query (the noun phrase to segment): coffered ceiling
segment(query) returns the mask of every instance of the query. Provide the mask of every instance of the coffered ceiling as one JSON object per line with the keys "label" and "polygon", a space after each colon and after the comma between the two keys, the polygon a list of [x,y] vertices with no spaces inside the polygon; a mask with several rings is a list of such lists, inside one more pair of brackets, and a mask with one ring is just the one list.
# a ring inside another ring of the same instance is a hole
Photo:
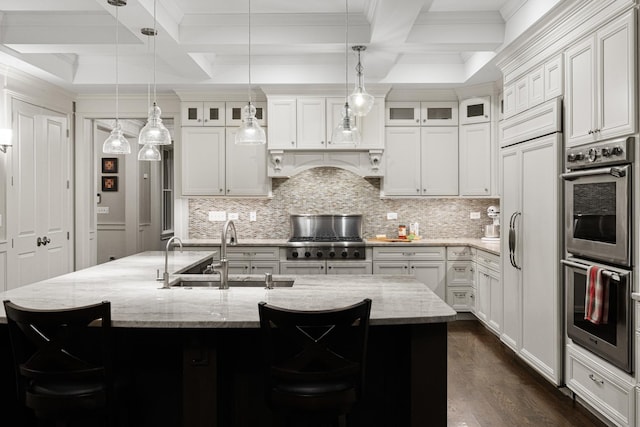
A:
{"label": "coffered ceiling", "polygon": [[[360,44],[367,46],[363,61],[366,83],[423,87],[452,87],[496,80],[499,76],[491,60],[502,47],[562,0],[349,0],[349,45]],[[104,0],[1,0],[0,62],[24,70],[77,93],[104,92],[111,89],[115,81],[115,7]],[[207,85],[246,86],[248,79],[248,0],[157,0],[156,79],[159,90],[199,90]],[[252,0],[251,30],[252,48],[252,82],[256,85],[299,84],[345,84],[345,0]],[[154,26],[154,0],[127,0],[127,5],[119,8],[119,81],[125,91],[145,90],[153,78],[153,38],[141,34],[141,28]],[[348,76],[351,85],[354,78],[355,57],[349,48]]]}

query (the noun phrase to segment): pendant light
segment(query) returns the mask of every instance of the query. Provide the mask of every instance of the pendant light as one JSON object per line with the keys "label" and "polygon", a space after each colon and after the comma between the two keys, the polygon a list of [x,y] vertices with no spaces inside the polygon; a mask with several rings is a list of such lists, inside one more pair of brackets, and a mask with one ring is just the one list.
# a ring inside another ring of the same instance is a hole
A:
{"label": "pendant light", "polygon": [[[159,145],[171,145],[171,137],[167,128],[162,124],[161,113],[161,108],[157,105],[156,88],[156,42],[154,37],[153,68],[153,89],[154,101],[149,110],[148,121],[142,129],[139,135],[138,143],[143,146],[139,152],[138,156],[138,160],[160,161],[159,150],[155,147],[148,147]],[[153,12],[154,18],[154,27],[150,35],[157,36],[157,32],[156,27],[157,23],[156,18],[156,10],[157,0],[154,0],[154,8]],[[146,157],[145,154],[153,153],[152,156]]]}
{"label": "pendant light", "polygon": [[118,48],[119,44],[118,31],[118,13],[119,7],[126,5],[126,0],[108,0],[108,3],[116,7],[115,22],[116,43],[115,46],[115,96],[116,103],[115,114],[115,124],[109,136],[103,144],[103,153],[108,154],[129,154],[131,150],[130,144],[123,134],[121,125],[119,121],[119,99],[118,64]]}
{"label": "pendant light", "polygon": [[260,145],[266,143],[266,135],[255,116],[256,112],[256,108],[251,102],[251,0],[248,0],[248,41],[249,56],[248,77],[248,103],[243,109],[242,122],[238,130],[235,135],[235,144],[242,145]]}
{"label": "pendant light", "polygon": [[373,106],[374,101],[374,97],[366,92],[364,87],[363,72],[363,68],[361,64],[361,52],[366,51],[366,46],[361,45],[352,46],[353,51],[357,52],[358,58],[358,62],[356,68],[356,84],[354,89],[349,98],[353,114],[360,117],[365,116],[369,113]]}
{"label": "pendant light", "polygon": [[352,111],[349,105],[348,82],[348,0],[345,0],[345,22],[345,99],[345,104],[342,111],[342,118],[339,123],[339,124],[334,130],[332,136],[332,143],[335,145],[357,145],[360,141],[360,134],[356,126]]}

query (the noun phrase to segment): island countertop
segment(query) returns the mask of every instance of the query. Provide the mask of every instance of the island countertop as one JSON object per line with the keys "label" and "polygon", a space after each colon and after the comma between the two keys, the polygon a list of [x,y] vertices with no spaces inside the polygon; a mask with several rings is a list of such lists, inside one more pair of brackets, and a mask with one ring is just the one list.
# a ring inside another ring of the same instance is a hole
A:
{"label": "island countertop", "polygon": [[[111,302],[113,326],[135,328],[257,328],[259,324],[257,304],[262,301],[281,307],[303,310],[311,310],[335,308],[355,303],[365,298],[372,298],[371,325],[381,325],[436,323],[455,320],[456,312],[427,287],[410,276],[350,275],[287,276],[295,280],[293,288],[278,288],[267,290],[261,287],[239,287],[226,290],[204,287],[161,289],[162,282],[156,281],[156,270],[164,271],[164,251],[141,253],[1,293],[0,298],[12,300],[15,304],[42,309],[80,306],[107,300]],[[168,271],[173,273],[195,265],[213,255],[202,251],[169,252]],[[0,306],[0,323],[6,323],[4,307]],[[171,274],[170,283],[178,282],[183,275]],[[274,275],[276,280],[285,276]],[[209,276],[217,280],[217,275]],[[247,276],[229,276],[239,278]]]}

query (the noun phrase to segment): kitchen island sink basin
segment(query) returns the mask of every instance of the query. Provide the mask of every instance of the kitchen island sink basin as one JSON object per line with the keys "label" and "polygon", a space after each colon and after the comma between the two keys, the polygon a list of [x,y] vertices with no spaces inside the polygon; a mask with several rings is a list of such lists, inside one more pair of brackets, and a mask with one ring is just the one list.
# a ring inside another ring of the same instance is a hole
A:
{"label": "kitchen island sink basin", "polygon": [[[216,280],[181,280],[170,286],[173,288],[205,288],[209,287],[215,289],[219,289],[220,282]],[[265,280],[229,280],[228,284],[230,288],[233,287],[265,287]],[[292,288],[295,280],[274,280],[272,284],[273,288]]]}

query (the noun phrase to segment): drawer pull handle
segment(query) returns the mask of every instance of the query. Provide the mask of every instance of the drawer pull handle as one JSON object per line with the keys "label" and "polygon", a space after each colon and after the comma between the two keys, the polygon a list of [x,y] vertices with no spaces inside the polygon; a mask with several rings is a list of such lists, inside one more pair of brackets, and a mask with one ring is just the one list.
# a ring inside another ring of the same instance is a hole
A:
{"label": "drawer pull handle", "polygon": [[466,292],[454,292],[454,296],[460,298],[464,297],[466,296]]}
{"label": "drawer pull handle", "polygon": [[463,272],[467,269],[464,267],[454,267],[454,270],[458,272]]}
{"label": "drawer pull handle", "polygon": [[594,382],[602,386],[603,384],[604,386],[604,381],[600,379],[598,379],[595,375],[591,374],[589,374],[589,378]]}

